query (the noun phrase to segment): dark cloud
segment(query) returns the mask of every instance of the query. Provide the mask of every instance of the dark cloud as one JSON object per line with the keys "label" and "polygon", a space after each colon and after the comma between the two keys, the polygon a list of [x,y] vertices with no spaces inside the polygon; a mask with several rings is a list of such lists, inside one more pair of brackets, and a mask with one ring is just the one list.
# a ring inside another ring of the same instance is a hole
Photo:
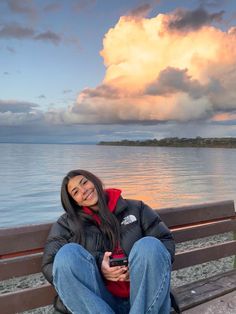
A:
{"label": "dark cloud", "polygon": [[0,38],[6,38],[4,39],[13,38],[19,39],[26,38],[32,38],[35,32],[32,28],[24,27],[20,26],[19,24],[13,23],[11,24],[0,26]]}
{"label": "dark cloud", "polygon": [[9,75],[11,73],[7,72],[2,73],[5,75]]}
{"label": "dark cloud", "polygon": [[32,16],[36,15],[37,11],[35,6],[33,2],[34,1],[28,0],[8,0],[6,1],[8,5],[10,10],[14,13],[21,14],[25,14],[31,16]]}
{"label": "dark cloud", "polygon": [[38,106],[37,104],[33,103],[10,100],[0,100],[0,113],[10,112],[13,113],[28,113],[37,108]]}
{"label": "dark cloud", "polygon": [[168,27],[169,29],[186,30],[195,30],[200,28],[205,25],[209,25],[213,22],[221,22],[223,17],[224,11],[222,11],[214,13],[208,13],[204,8],[200,7],[192,11],[183,9],[177,9],[173,14],[170,19],[168,23]]}
{"label": "dark cloud", "polygon": [[103,98],[112,99],[116,98],[119,96],[116,89],[115,88],[110,86],[111,85],[104,84],[94,88],[87,88],[83,90],[83,95],[87,95],[85,96],[93,98],[94,97],[99,97]]}
{"label": "dark cloud", "polygon": [[[12,24],[2,25],[0,27],[0,38],[5,39],[13,38],[16,39],[25,39],[38,40],[48,42],[50,42],[56,45],[60,43],[62,39],[60,35],[56,33],[49,30],[45,32],[39,33],[37,34],[35,30],[31,28],[27,27],[22,27],[21,25],[14,23],[10,23]],[[8,48],[9,51],[13,52],[13,51]]]}
{"label": "dark cloud", "polygon": [[6,47],[7,51],[9,51],[10,53],[14,53],[12,54],[16,53],[16,50],[12,47],[8,46]]}
{"label": "dark cloud", "polygon": [[144,17],[148,15],[148,14],[152,9],[151,5],[147,3],[145,4],[143,4],[133,9],[129,12],[129,15],[136,17]]}
{"label": "dark cloud", "polygon": [[46,97],[46,96],[42,94],[37,97],[40,99],[45,99]]}
{"label": "dark cloud", "polygon": [[22,101],[10,100],[0,100],[0,128],[3,127],[25,126],[32,125],[40,124],[44,123],[44,113],[39,110],[38,109],[38,105],[36,104]]}
{"label": "dark cloud", "polygon": [[67,94],[72,92],[72,90],[70,89],[65,89],[64,91],[63,89],[63,94]]}
{"label": "dark cloud", "polygon": [[166,95],[175,93],[180,92],[184,92],[188,94],[193,98],[197,99],[203,96],[208,92],[209,88],[208,86],[204,86],[200,84],[197,80],[191,78],[187,73],[187,69],[181,70],[176,68],[168,67],[160,73],[156,81],[148,86],[146,93],[152,95]]}
{"label": "dark cloud", "polygon": [[60,43],[61,39],[61,37],[57,34],[51,31],[46,31],[46,32],[38,34],[39,35],[34,36],[34,39],[37,40],[47,41],[51,42],[56,45]]}

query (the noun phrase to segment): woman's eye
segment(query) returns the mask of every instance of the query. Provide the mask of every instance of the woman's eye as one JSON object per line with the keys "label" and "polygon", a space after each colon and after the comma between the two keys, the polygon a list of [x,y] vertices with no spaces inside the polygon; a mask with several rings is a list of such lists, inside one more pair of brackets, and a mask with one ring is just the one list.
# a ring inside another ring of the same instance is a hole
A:
{"label": "woman's eye", "polygon": [[83,183],[84,186],[88,181],[89,180],[84,180]]}
{"label": "woman's eye", "polygon": [[79,192],[77,191],[75,191],[74,196]]}

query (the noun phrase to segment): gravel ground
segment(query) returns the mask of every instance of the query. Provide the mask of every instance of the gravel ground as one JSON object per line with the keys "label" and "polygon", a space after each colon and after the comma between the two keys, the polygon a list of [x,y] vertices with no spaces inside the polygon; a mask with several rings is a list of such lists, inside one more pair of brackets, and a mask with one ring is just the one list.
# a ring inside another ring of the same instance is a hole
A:
{"label": "gravel ground", "polygon": [[[229,257],[215,261],[206,263],[192,267],[185,268],[177,271],[172,271],[172,286],[180,286],[201,279],[215,275],[218,273],[227,271],[233,269],[234,257]],[[38,274],[30,275],[30,276],[7,280],[0,282],[0,294],[20,290],[29,287],[36,287],[41,285],[45,283],[46,281],[42,274],[40,273]],[[183,244],[177,245],[176,252],[180,252],[188,250],[210,246],[213,244],[224,242],[224,241],[233,239],[232,233],[228,233],[223,235],[210,237],[199,240],[190,241]],[[29,311],[23,313],[25,314],[52,314],[53,312],[52,306]]]}

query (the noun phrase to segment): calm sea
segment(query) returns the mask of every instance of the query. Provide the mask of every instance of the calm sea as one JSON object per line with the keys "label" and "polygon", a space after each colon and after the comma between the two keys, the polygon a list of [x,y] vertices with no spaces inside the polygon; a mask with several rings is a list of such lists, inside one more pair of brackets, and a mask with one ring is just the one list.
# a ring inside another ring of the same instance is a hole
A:
{"label": "calm sea", "polygon": [[122,189],[124,197],[141,199],[154,208],[159,208],[230,199],[236,200],[236,149],[206,148],[169,148],[147,147],[121,147],[86,145],[16,144],[0,144],[0,178],[1,182],[0,197],[0,227],[4,227],[34,223],[53,221],[63,212],[60,203],[60,185],[63,177],[69,170],[78,168],[92,171],[102,179],[106,187],[114,187]]}

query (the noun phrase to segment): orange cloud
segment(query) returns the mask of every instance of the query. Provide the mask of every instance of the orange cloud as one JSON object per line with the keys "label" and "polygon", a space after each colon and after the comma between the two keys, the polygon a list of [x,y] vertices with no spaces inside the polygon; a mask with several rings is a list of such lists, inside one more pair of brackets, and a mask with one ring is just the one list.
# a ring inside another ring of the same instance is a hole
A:
{"label": "orange cloud", "polygon": [[[236,92],[235,88],[236,74],[236,37],[235,26],[227,31],[223,31],[215,27],[207,25],[187,26],[189,15],[182,12],[180,17],[184,19],[184,28],[170,26],[178,13],[169,14],[160,14],[153,18],[136,18],[129,16],[122,16],[117,24],[106,33],[103,42],[103,48],[101,52],[106,68],[105,76],[101,85],[93,89],[86,89],[78,96],[77,103],[71,108],[71,112],[77,115],[78,121],[108,123],[131,121],[152,120],[166,121],[170,120],[183,121],[211,118],[219,111],[236,110]],[[208,14],[203,11],[206,21],[221,18],[222,12],[215,14]]]}
{"label": "orange cloud", "polygon": [[214,121],[220,122],[224,121],[222,122],[227,121],[236,120],[236,113],[228,113],[224,112],[226,113],[219,113],[214,116],[213,116],[211,120]]}

